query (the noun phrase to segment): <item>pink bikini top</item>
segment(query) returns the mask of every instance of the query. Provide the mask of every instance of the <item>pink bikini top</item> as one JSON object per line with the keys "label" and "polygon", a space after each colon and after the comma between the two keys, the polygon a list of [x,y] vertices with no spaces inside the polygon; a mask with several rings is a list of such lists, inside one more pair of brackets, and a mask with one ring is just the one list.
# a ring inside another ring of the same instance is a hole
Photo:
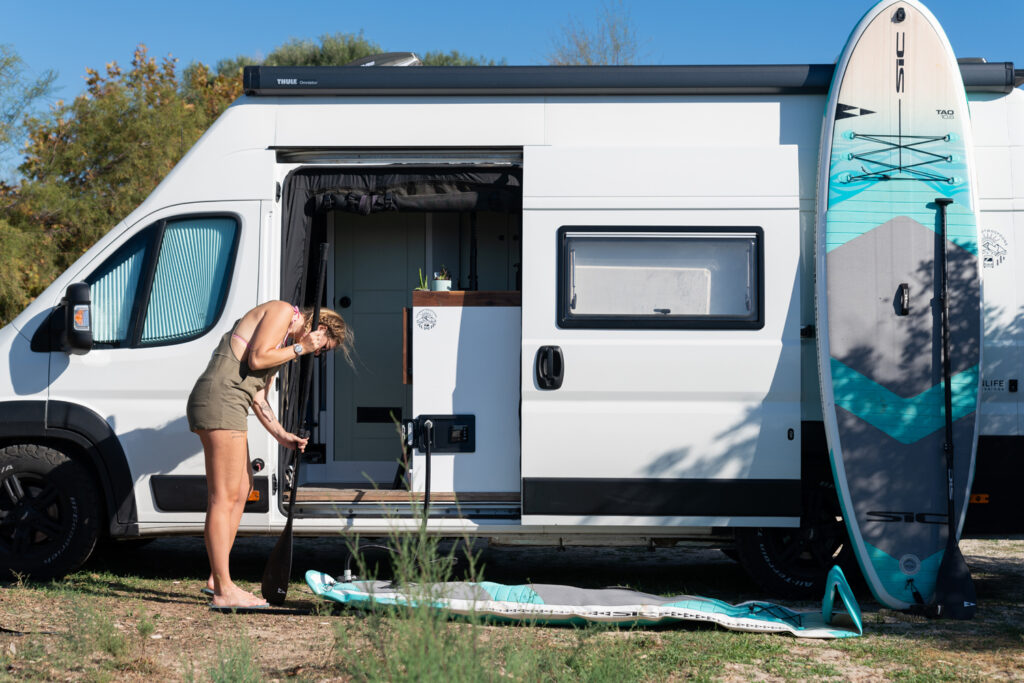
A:
{"label": "pink bikini top", "polygon": [[[249,340],[235,333],[232,333],[232,338],[237,339],[243,342],[247,349],[251,348]],[[294,311],[292,319],[294,321],[296,317],[301,315],[299,308],[294,305],[292,307]],[[274,348],[282,348],[286,343],[290,335],[286,334],[285,338]]]}

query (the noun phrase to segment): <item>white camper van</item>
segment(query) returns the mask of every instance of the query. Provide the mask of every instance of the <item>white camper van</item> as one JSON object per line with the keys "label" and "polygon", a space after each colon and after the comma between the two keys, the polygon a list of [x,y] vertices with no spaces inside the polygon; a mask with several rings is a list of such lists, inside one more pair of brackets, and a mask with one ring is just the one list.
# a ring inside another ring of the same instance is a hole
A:
{"label": "white camper van", "polygon": [[[417,524],[416,513],[429,491],[429,530],[440,535],[468,534],[501,543],[586,545],[703,543],[724,545],[773,593],[813,591],[844,546],[821,423],[813,322],[815,179],[830,65],[748,67],[246,68],[245,95],[226,111],[140,207],[117,224],[0,334],[0,538],[0,568],[54,577],[84,563],[99,536],[120,539],[202,533],[206,496],[202,450],[185,421],[185,400],[221,335],[248,309],[271,298],[311,305],[319,243],[330,245],[325,304],[340,312],[355,330],[356,367],[331,357],[314,367],[313,440],[300,468],[293,530],[300,535],[377,534]],[[1024,374],[1024,271],[1016,259],[1024,245],[1024,92],[1010,63],[962,63],[977,147],[983,235],[986,323],[982,434],[967,533],[1020,531],[1024,516],[1014,483],[1024,469],[1024,408],[1017,382]],[[241,534],[278,535],[285,524],[290,459],[252,417],[248,436],[256,485],[241,523]],[[299,367],[285,368],[269,393],[286,425],[298,427]],[[451,274],[451,291],[432,291],[432,275],[443,267]]]}

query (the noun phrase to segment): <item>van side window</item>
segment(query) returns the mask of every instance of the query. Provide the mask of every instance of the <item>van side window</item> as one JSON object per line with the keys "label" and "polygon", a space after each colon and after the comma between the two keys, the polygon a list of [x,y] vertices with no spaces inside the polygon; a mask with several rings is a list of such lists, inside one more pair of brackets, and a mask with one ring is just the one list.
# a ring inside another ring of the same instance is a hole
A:
{"label": "van side window", "polygon": [[215,324],[222,311],[226,297],[238,239],[238,221],[232,216],[195,216],[165,220],[146,228],[120,248],[86,279],[91,289],[94,344],[101,348],[151,346],[178,343],[201,336]]}
{"label": "van side window", "polygon": [[148,254],[152,252],[152,243],[156,233],[155,228],[148,228],[137,235],[120,248],[86,279],[90,287],[92,327],[94,344],[117,346],[127,343],[132,311],[139,288],[143,268]]}
{"label": "van side window", "polygon": [[141,339],[142,344],[168,343],[197,336],[210,328],[219,316],[227,291],[225,283],[234,250],[236,223],[233,219],[221,217],[213,218],[206,217],[171,221],[166,224]]}
{"label": "van side window", "polygon": [[563,227],[559,231],[559,286],[558,303],[559,325],[566,328],[629,328],[759,329],[763,326],[763,231],[759,228],[618,228]]}

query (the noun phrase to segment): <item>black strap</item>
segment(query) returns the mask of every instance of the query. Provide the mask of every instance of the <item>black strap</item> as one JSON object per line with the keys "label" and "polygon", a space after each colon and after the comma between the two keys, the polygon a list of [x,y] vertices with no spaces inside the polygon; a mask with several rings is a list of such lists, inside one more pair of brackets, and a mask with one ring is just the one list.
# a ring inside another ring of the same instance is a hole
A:
{"label": "black strap", "polygon": [[[850,181],[863,180],[917,180],[939,182],[953,182],[952,178],[921,168],[927,165],[950,161],[950,157],[920,148],[925,144],[948,141],[948,136],[922,136],[861,134],[853,133],[853,138],[867,140],[883,146],[869,151],[851,155],[851,159],[860,161],[880,168],[869,170],[862,166],[863,174],[850,176]],[[924,160],[910,164],[894,164],[874,158],[873,155],[883,154],[898,150],[908,150],[924,156]],[[910,177],[892,177],[892,173],[903,173]],[[913,142],[902,143],[905,139]]]}

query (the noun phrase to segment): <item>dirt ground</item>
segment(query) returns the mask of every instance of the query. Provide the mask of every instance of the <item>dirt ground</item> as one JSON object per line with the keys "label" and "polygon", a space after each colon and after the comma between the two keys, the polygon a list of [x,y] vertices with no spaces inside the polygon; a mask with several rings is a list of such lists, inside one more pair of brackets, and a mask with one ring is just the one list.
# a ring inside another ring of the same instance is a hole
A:
{"label": "dirt ground", "polygon": [[[307,568],[340,575],[344,569],[345,545],[341,539],[295,539],[293,580],[285,606],[262,613],[227,615],[210,612],[200,591],[207,568],[202,540],[197,538],[160,539],[140,547],[110,546],[99,549],[83,571],[63,582],[46,585],[16,583],[0,589],[0,678],[67,680],[207,679],[205,672],[243,634],[251,644],[261,678],[284,680],[336,680],[335,630],[340,621],[356,617],[324,609],[300,579]],[[809,668],[806,677],[875,680],[890,678],[892,662],[916,648],[925,673],[944,663],[951,678],[1024,680],[1024,539],[1008,540],[966,540],[961,545],[975,578],[980,607],[974,622],[932,622],[886,610],[862,595],[866,634],[854,648],[805,643],[786,636],[742,636],[783,640],[786,648],[823,667],[817,675]],[[491,548],[482,551],[483,578],[503,583],[565,583],[585,587],[620,585],[661,594],[690,593],[736,602],[766,598],[736,564],[719,551],[703,549],[570,548],[566,549]],[[276,538],[239,539],[232,561],[238,582],[257,591],[264,564]],[[804,678],[756,668],[726,659],[716,676],[727,680]],[[108,655],[76,650],[71,629],[81,629],[81,639],[106,637],[130,645],[107,647]],[[551,639],[569,638],[565,629],[540,629]],[[103,658],[120,660],[116,666],[99,666]],[[672,638],[672,632],[660,631],[653,638]],[[497,634],[509,633],[515,628],[496,626]],[[788,604],[809,609],[814,603]]]}

